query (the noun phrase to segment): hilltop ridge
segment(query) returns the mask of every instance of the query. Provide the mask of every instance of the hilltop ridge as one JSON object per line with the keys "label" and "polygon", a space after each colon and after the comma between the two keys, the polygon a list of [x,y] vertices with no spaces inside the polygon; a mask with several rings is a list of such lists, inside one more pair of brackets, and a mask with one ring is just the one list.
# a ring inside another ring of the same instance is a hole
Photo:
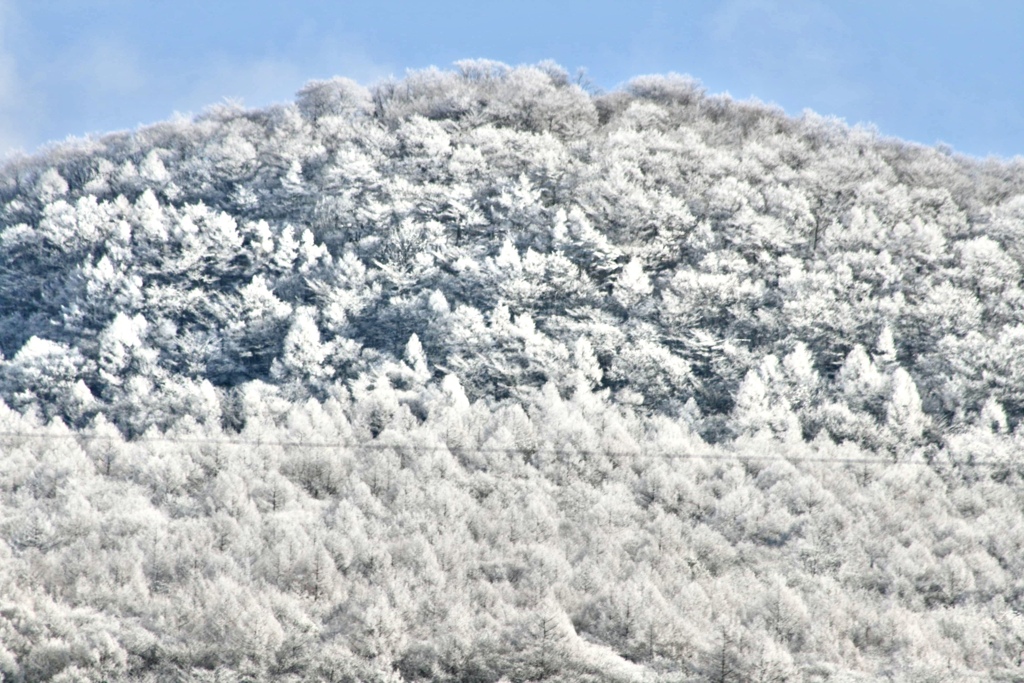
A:
{"label": "hilltop ridge", "polygon": [[[167,414],[194,411],[185,399],[209,381],[223,409],[233,389],[255,379],[313,397],[400,358],[415,334],[433,376],[456,372],[471,397],[504,398],[550,381],[570,392],[581,370],[593,386],[654,411],[678,415],[686,404],[712,421],[700,428],[712,439],[729,430],[714,420],[732,410],[740,383],[764,358],[806,349],[830,399],[838,396],[837,370],[859,345],[873,354],[886,333],[894,358],[914,379],[925,411],[942,427],[972,421],[989,397],[1001,403],[1012,426],[1024,413],[1017,361],[1022,172],[1018,166],[957,157],[807,114],[796,120],[771,107],[706,95],[696,81],[681,76],[637,78],[619,93],[589,95],[552,64],[515,68],[477,60],[450,72],[428,70],[366,89],[346,79],[309,83],[293,104],[252,111],[221,105],[199,117],[68,144],[10,164],[1,172],[0,393],[8,403],[81,424],[101,411],[129,430],[167,421],[133,412],[132,385],[152,386],[146,402],[168,401]],[[41,353],[56,373],[41,396],[24,382]],[[816,433],[822,419],[795,408],[806,434]]]}

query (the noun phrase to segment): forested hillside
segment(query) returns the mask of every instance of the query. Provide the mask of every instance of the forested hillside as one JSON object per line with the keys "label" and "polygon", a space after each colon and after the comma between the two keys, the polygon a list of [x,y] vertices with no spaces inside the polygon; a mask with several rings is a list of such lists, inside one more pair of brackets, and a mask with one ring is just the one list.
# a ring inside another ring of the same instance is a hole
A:
{"label": "forested hillside", "polygon": [[58,145],[0,168],[0,498],[0,680],[644,681],[943,681],[1024,679],[1024,430],[1024,163],[969,158],[888,138],[808,113],[797,119],[769,106],[708,95],[687,77],[642,77],[613,93],[587,92],[553,64],[517,68],[477,60],[365,88],[343,78],[307,84],[294,103],[255,111],[228,106],[129,132]]}

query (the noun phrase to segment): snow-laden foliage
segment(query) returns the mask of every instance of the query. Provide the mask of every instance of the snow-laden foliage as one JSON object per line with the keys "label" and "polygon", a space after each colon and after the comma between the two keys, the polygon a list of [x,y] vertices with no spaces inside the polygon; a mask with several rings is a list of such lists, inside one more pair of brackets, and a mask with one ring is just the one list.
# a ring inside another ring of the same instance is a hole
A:
{"label": "snow-laden foliage", "polygon": [[279,389],[254,381],[242,393],[245,428],[239,433],[186,420],[127,442],[104,418],[78,432],[3,408],[0,415],[0,670],[5,680],[530,681],[721,681],[1016,680],[1024,674],[1020,579],[1024,572],[1024,467],[1008,455],[1021,451],[1020,438],[983,427],[957,438],[929,464],[919,457],[895,464],[852,444],[743,436],[727,446],[708,446],[683,423],[664,417],[644,418],[585,388],[565,400],[551,384],[523,405],[471,403],[451,376],[441,385],[401,391],[385,380],[305,404],[284,400]]}
{"label": "snow-laden foliage", "polygon": [[[8,404],[81,426],[100,413],[132,435],[185,414],[211,420],[199,385],[211,383],[226,425],[238,420],[228,407],[244,383],[257,380],[285,387],[294,399],[317,396],[399,359],[415,333],[435,376],[456,372],[471,398],[513,398],[552,381],[566,394],[575,387],[574,349],[585,341],[597,363],[586,371],[620,400],[650,413],[680,415],[688,401],[700,411],[700,433],[715,441],[745,429],[729,421],[743,380],[770,354],[779,359],[805,347],[819,379],[815,401],[791,378],[768,389],[785,397],[807,437],[826,427],[838,439],[886,428],[897,368],[920,398],[925,435],[971,424],[989,399],[999,402],[1012,429],[1024,415],[1022,354],[1024,175],[1019,165],[976,161],[891,140],[809,114],[798,120],[765,106],[706,96],[695,82],[681,77],[640,78],[612,95],[588,95],[552,65],[513,69],[491,62],[465,62],[454,72],[428,70],[367,90],[345,79],[307,84],[294,105],[251,111],[228,107],[127,133],[67,144],[8,164],[0,176],[0,394]],[[848,388],[849,372],[882,372],[877,387]],[[836,417],[847,407],[865,424]],[[37,362],[41,342],[50,343],[46,362]]]}
{"label": "snow-laden foliage", "polygon": [[796,119],[768,106],[708,95],[689,77],[643,77],[608,95],[585,92],[554,64],[518,68],[475,60],[366,88],[344,78],[307,84],[294,104],[259,110],[226,107],[126,133],[58,145],[0,168],[0,397],[9,410],[0,444],[0,677],[16,680],[239,677],[308,680],[759,680],[944,680],[982,671],[1020,677],[1021,655],[1019,425],[1024,419],[1024,169],[1019,162],[979,161],[893,140],[808,113]]}

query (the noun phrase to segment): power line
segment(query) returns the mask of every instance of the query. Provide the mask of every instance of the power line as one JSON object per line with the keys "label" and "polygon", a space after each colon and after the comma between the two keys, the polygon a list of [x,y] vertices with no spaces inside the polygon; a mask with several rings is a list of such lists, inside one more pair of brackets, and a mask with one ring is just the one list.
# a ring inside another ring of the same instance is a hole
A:
{"label": "power line", "polygon": [[[756,462],[769,462],[859,465],[906,466],[933,466],[930,462],[919,460],[902,461],[889,458],[784,457],[765,455],[734,454],[715,452],[648,452],[644,449],[625,451],[544,447],[464,447],[456,445],[423,445],[391,444],[379,442],[268,440],[198,438],[142,437],[126,440],[119,436],[92,434],[61,434],[0,432],[0,438],[44,440],[107,441],[129,445],[153,443],[169,443],[181,445],[257,447],[263,446],[287,448],[370,450],[393,450],[410,449],[415,451],[486,454],[587,456],[594,457],[619,458]],[[969,462],[949,462],[948,466],[968,466],[991,467],[1007,466],[1015,463],[999,460],[973,460]]]}

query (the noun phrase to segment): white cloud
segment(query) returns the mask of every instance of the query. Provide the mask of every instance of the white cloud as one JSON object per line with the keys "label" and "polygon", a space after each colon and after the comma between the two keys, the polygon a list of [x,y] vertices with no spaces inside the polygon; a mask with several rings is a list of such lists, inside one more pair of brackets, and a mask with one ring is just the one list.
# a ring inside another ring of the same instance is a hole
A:
{"label": "white cloud", "polygon": [[16,29],[18,19],[15,13],[13,0],[0,0],[0,161],[18,150],[25,149],[32,137],[29,110],[30,95],[27,88],[19,75],[17,61],[11,45],[11,37]]}
{"label": "white cloud", "polygon": [[714,40],[721,42],[727,42],[736,38],[752,13],[760,12],[771,15],[775,4],[770,0],[730,0],[722,5],[720,9],[712,15],[710,22],[711,35]]}
{"label": "white cloud", "polygon": [[13,43],[10,34],[16,30],[18,20],[10,0],[0,0],[0,159],[21,151],[31,152],[39,144],[41,135],[52,122],[54,109],[46,104],[50,98],[42,87],[60,88],[70,94],[79,93],[79,107],[74,110],[80,116],[113,98],[138,92],[145,86],[145,77],[138,67],[139,60],[129,49],[113,43],[73,44],[53,53],[49,67],[33,71],[19,57],[25,56]]}
{"label": "white cloud", "polygon": [[125,94],[137,91],[146,86],[147,78],[139,66],[141,60],[135,50],[124,45],[109,41],[104,41],[81,47],[74,51],[76,55],[75,60],[69,71],[77,84],[87,89],[95,96],[114,94]]}
{"label": "white cloud", "polygon": [[288,99],[302,77],[298,67],[286,60],[266,59],[245,64],[225,61],[212,65],[206,74],[179,98],[178,108],[194,111],[226,100],[239,100],[249,106],[259,106]]}
{"label": "white cloud", "polygon": [[242,62],[222,59],[211,66],[205,75],[174,104],[179,110],[196,112],[208,106],[222,102],[226,99],[239,100],[247,106],[258,107],[280,102],[291,102],[296,92],[309,80],[341,75],[363,83],[371,83],[392,74],[392,70],[374,61],[362,50],[340,49],[334,44],[325,41],[316,49],[300,57],[273,57],[251,62]]}
{"label": "white cloud", "polygon": [[844,51],[848,46],[848,29],[827,3],[815,0],[728,0],[712,15],[708,23],[708,35],[723,59],[733,64],[739,73],[747,74],[751,82],[767,91],[759,93],[762,97],[771,95],[766,89],[787,89],[790,85],[814,93],[817,106],[834,111],[846,110],[866,96],[864,89],[849,78],[849,55]]}
{"label": "white cloud", "polygon": [[[330,27],[311,23],[287,44],[258,56],[204,52],[170,56],[153,49],[136,33],[125,34],[122,26],[115,24],[84,25],[73,40],[46,45],[36,39],[47,32],[29,22],[31,14],[21,0],[0,0],[0,159],[19,149],[31,152],[45,138],[119,129],[170,117],[175,111],[195,113],[227,99],[239,100],[251,108],[293,100],[295,94],[308,80],[343,75],[367,84],[390,74],[393,70],[374,61],[356,39],[332,32]],[[110,0],[96,0],[96,4],[119,4]]]}
{"label": "white cloud", "polygon": [[15,101],[19,87],[18,77],[16,71],[14,57],[7,53],[0,52],[0,106],[4,106],[9,105]]}
{"label": "white cloud", "polygon": [[768,30],[800,39],[799,45],[821,41],[843,27],[839,17],[824,3],[814,0],[728,0],[712,16],[711,22],[712,36],[715,40],[729,41],[749,35],[754,30]]}

